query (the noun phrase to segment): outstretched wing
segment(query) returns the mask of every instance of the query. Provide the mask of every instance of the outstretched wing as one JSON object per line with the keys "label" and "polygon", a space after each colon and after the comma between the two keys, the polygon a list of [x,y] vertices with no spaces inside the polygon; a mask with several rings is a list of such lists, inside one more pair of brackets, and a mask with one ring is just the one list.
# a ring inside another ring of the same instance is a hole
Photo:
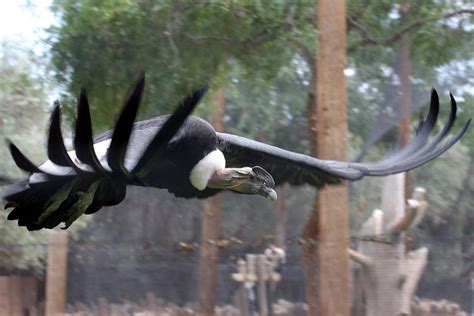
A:
{"label": "outstretched wing", "polygon": [[[82,90],[79,98],[74,143],[75,151],[68,152],[65,147],[60,125],[60,106],[56,104],[52,114],[48,138],[48,162],[39,167],[35,166],[13,143],[9,142],[9,147],[12,157],[19,168],[31,174],[28,180],[0,189],[0,198],[7,200],[6,208],[13,208],[8,217],[11,220],[18,220],[19,226],[25,226],[31,230],[54,227],[63,222],[66,228],[70,225],[82,214],[95,212],[102,207],[120,203],[125,197],[126,185],[140,183],[140,176],[150,171],[159,159],[169,141],[173,137],[207,91],[207,87],[201,88],[184,100],[172,115],[161,117],[152,122],[159,122],[154,134],[136,144],[132,151],[136,151],[133,162],[127,161],[127,150],[134,129],[138,123],[134,124],[145,82],[143,75],[131,91],[117,122],[107,139],[102,140],[104,146],[100,146],[101,142],[95,144],[92,135],[92,127],[89,106],[85,90]],[[103,147],[99,155],[98,147]]]}
{"label": "outstretched wing", "polygon": [[470,123],[470,119],[452,138],[446,139],[455,121],[457,108],[455,100],[451,94],[451,110],[449,118],[442,129],[430,141],[429,139],[437,120],[439,109],[439,101],[437,93],[433,89],[431,99],[430,110],[426,119],[422,121],[416,131],[416,135],[410,143],[402,149],[390,155],[381,161],[374,163],[356,163],[322,160],[289,151],[273,146],[231,134],[218,133],[220,151],[224,153],[228,167],[235,167],[259,165],[268,171],[273,177],[277,185],[287,182],[294,185],[309,184],[319,188],[325,185],[339,183],[341,179],[356,180],[366,176],[384,176],[410,170],[422,165],[438,157],[456,143],[464,135]]}

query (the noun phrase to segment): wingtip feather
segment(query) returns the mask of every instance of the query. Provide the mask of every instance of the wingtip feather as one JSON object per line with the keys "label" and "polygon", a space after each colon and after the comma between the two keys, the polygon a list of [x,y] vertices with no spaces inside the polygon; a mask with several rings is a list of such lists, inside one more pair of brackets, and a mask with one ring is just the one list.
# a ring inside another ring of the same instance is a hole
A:
{"label": "wingtip feather", "polygon": [[61,129],[61,111],[59,102],[56,101],[51,115],[50,125],[48,139],[47,150],[48,158],[54,163],[61,166],[70,167],[75,167],[68,155],[65,147]]}
{"label": "wingtip feather", "polygon": [[155,154],[160,151],[161,145],[169,141],[175,134],[189,115],[190,115],[209,88],[208,84],[196,90],[189,96],[182,101],[180,105],[168,119],[155,136],[134,168],[133,173],[141,173],[152,160]]}
{"label": "wingtip feather", "polygon": [[94,149],[92,136],[93,138],[92,126],[89,103],[86,89],[82,88],[80,94],[77,105],[77,114],[75,131],[74,144],[77,158],[92,167],[94,171],[101,173],[105,172],[96,155]]}
{"label": "wingtip feather", "polygon": [[135,83],[116,124],[113,133],[109,149],[108,150],[107,162],[114,173],[127,176],[128,172],[125,167],[124,164],[125,155],[126,151],[140,103],[145,83],[145,76],[142,74]]}
{"label": "wingtip feather", "polygon": [[13,142],[8,139],[6,139],[12,157],[16,165],[21,169],[27,172],[34,173],[38,173],[42,171],[32,163],[18,148]]}

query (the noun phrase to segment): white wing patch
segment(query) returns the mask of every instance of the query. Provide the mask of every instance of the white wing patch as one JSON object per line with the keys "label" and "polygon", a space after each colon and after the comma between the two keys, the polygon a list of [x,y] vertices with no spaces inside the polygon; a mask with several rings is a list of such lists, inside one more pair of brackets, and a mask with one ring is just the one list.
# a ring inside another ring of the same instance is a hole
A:
{"label": "white wing patch", "polygon": [[216,170],[224,169],[226,163],[225,158],[223,154],[220,150],[216,149],[207,155],[203,158],[195,165],[191,171],[189,179],[192,185],[197,189],[201,191],[205,189],[209,180]]}
{"label": "white wing patch", "polygon": [[[49,160],[42,164],[39,168],[43,171],[48,174],[59,176],[73,175],[75,172],[73,168],[60,166],[55,164]],[[101,142],[94,144],[94,149],[95,153],[101,164],[105,169],[110,170],[106,160],[107,151],[110,145],[111,140],[108,139]],[[80,161],[77,157],[75,151],[69,151],[68,154],[73,162],[82,170],[92,172],[93,170],[90,166]],[[29,179],[29,183],[37,183],[41,182],[48,181],[48,177],[43,173],[32,173]]]}

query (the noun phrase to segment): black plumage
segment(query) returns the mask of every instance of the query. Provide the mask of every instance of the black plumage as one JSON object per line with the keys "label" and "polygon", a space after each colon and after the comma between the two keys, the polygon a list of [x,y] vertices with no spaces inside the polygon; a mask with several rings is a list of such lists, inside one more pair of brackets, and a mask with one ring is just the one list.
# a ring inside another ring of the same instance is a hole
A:
{"label": "black plumage", "polygon": [[445,125],[431,141],[429,137],[436,123],[439,110],[438,96],[433,89],[430,111],[426,119],[420,123],[415,136],[410,144],[379,162],[363,164],[321,160],[231,134],[217,133],[209,123],[190,114],[207,90],[205,86],[184,100],[174,113],[134,123],[144,86],[144,78],[140,78],[130,94],[114,129],[104,133],[93,139],[89,106],[86,91],[82,90],[79,98],[74,142],[75,154],[68,153],[65,147],[60,126],[60,107],[56,105],[52,114],[48,139],[48,162],[39,167],[30,162],[13,143],[9,143],[11,155],[18,167],[30,173],[28,180],[1,188],[0,195],[7,201],[6,208],[13,208],[8,217],[31,230],[54,227],[64,222],[67,229],[81,214],[94,213],[102,207],[118,204],[125,198],[127,185],[149,186],[166,189],[177,197],[192,198],[205,198],[213,195],[223,189],[211,185],[198,189],[190,180],[190,174],[202,159],[218,149],[222,152],[226,161],[226,168],[239,168],[249,166],[261,166],[245,169],[243,173],[251,173],[263,190],[255,191],[255,187],[229,190],[265,195],[277,185],[287,182],[294,185],[309,184],[319,188],[327,184],[337,184],[343,179],[356,180],[366,176],[381,176],[401,172],[415,168],[439,156],[460,139],[469,126],[470,120],[449,140],[445,140],[454,123],[456,115],[456,102],[451,95],[451,113]]}

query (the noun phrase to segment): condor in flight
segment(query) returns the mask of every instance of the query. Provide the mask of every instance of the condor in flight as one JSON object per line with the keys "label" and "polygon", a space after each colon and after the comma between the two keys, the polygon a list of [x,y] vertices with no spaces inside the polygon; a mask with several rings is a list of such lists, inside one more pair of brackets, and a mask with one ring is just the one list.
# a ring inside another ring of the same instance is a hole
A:
{"label": "condor in flight", "polygon": [[419,125],[416,135],[410,144],[379,162],[373,163],[355,163],[321,160],[235,135],[216,132],[210,124],[204,120],[190,115],[208,88],[199,89],[183,101],[173,114],[156,117],[146,121],[134,122],[144,86],[144,78],[140,78],[128,98],[114,129],[93,138],[90,113],[86,92],[82,91],[79,97],[74,142],[75,151],[66,151],[60,127],[60,110],[58,105],[53,109],[48,138],[48,161],[38,167],[28,160],[13,143],[9,142],[9,149],[17,166],[30,174],[26,180],[0,189],[0,196],[7,201],[5,208],[14,208],[8,215],[8,220],[18,220],[18,224],[32,230],[55,227],[61,223],[67,228],[81,215],[97,212],[101,207],[119,204],[125,198],[127,185],[145,186],[166,189],[177,197],[192,198],[205,198],[224,190],[247,194],[258,194],[273,200],[278,199],[274,187],[286,182],[294,185],[309,184],[319,188],[328,184],[337,184],[343,179],[356,180],[366,176],[382,176],[405,171],[415,168],[439,156],[459,140],[467,129],[470,121],[465,124],[457,134],[445,140],[455,120],[456,114],[456,103],[451,95],[451,113],[443,128],[430,140],[428,139],[436,123],[439,109],[438,95],[433,90],[430,110],[426,119]]}

